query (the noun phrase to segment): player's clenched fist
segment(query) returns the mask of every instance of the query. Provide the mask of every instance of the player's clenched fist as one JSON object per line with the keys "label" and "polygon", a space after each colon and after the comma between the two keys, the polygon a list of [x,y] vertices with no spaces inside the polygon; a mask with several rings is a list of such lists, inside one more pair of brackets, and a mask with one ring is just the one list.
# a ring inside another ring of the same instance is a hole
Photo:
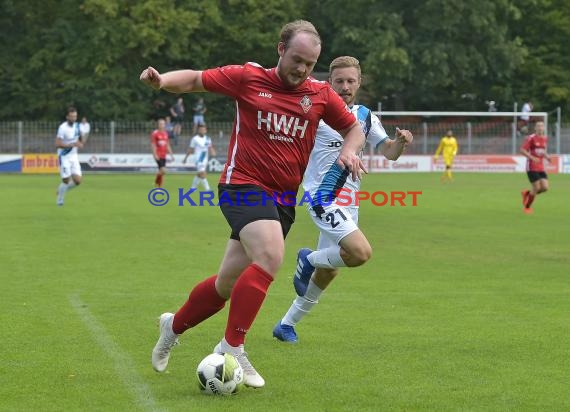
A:
{"label": "player's clenched fist", "polygon": [[150,66],[142,72],[140,76],[140,80],[154,89],[158,91],[161,87],[161,76],[157,70]]}

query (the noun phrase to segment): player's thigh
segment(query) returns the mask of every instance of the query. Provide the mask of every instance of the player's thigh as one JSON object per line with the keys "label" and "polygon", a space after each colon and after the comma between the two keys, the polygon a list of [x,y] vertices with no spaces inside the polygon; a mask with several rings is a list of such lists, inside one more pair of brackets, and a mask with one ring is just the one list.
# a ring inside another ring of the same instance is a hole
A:
{"label": "player's thigh", "polygon": [[362,264],[369,260],[372,254],[372,248],[367,238],[361,230],[355,230],[340,240],[340,246],[345,253],[341,252],[341,256],[349,266],[357,266]]}
{"label": "player's thigh", "polygon": [[206,176],[207,163],[205,162],[198,162],[196,166],[198,176],[202,178]]}
{"label": "player's thigh", "polygon": [[444,159],[445,164],[447,167],[451,167],[453,164],[453,156],[445,156]]}
{"label": "player's thigh", "polygon": [[548,190],[549,188],[549,182],[547,178],[541,178],[538,182],[540,186],[540,190],[543,192]]}
{"label": "player's thigh", "polygon": [[532,185],[533,189],[534,192],[538,193],[542,191],[541,189],[542,189],[541,179],[537,179],[537,180],[532,181]]}
{"label": "player's thigh", "polygon": [[240,232],[240,240],[247,254],[251,260],[260,266],[269,273],[275,275],[279,269],[283,261],[284,253],[284,240],[281,225],[279,221],[262,219],[248,223]]}
{"label": "player's thigh", "polygon": [[357,222],[358,216],[357,208],[345,207],[333,203],[329,205],[319,205],[312,207],[309,211],[311,218],[321,233],[332,240],[335,244],[339,244],[342,239],[354,231],[358,230]]}
{"label": "player's thigh", "polygon": [[73,178],[76,183],[81,182],[82,174],[81,166],[79,160],[77,156],[76,156],[70,160],[70,164],[71,174]]}
{"label": "player's thigh", "polygon": [[60,177],[63,179],[67,179],[71,177],[72,173],[72,168],[71,159],[68,158],[68,156],[61,156],[59,157]]}

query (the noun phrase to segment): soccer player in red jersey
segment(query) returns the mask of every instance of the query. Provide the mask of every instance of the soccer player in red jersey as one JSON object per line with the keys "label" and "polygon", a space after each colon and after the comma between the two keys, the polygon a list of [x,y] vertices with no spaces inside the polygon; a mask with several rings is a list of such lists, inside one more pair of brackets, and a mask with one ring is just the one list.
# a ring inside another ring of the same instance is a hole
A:
{"label": "soccer player in red jersey", "polygon": [[551,159],[547,152],[547,142],[548,138],[545,134],[545,126],[544,122],[540,121],[535,124],[535,133],[527,136],[519,151],[527,158],[527,174],[528,178],[531,183],[531,190],[522,190],[523,211],[528,214],[532,213],[531,205],[538,194],[548,191],[548,179],[544,165],[544,159],[551,163]]}
{"label": "soccer player in red jersey", "polygon": [[171,349],[176,344],[178,336],[221,310],[229,299],[231,303],[224,337],[214,350],[233,354],[244,370],[245,385],[252,387],[262,387],[266,382],[252,365],[244,349],[245,338],[282,263],[284,252],[284,239],[294,221],[295,209],[289,200],[295,198],[312,150],[319,121],[323,120],[343,136],[343,146],[338,159],[339,166],[349,171],[354,179],[359,178],[364,166],[358,155],[365,141],[362,129],[343,101],[326,82],[317,81],[309,77],[321,52],[321,39],[316,29],[310,22],[300,20],[287,24],[282,28],[277,49],[279,57],[277,67],[266,69],[254,63],[226,66],[202,71],[184,70],[160,74],[151,66],[141,73],[140,79],[155,89],[163,89],[176,94],[206,91],[227,95],[235,100],[235,120],[228,150],[228,159],[218,185],[220,207],[231,228],[231,234],[218,272],[195,286],[186,302],[175,314],[165,312],[160,318],[160,336],[151,356],[154,370],[161,372],[166,369]]}
{"label": "soccer player in red jersey", "polygon": [[151,142],[154,158],[157,163],[158,171],[155,180],[155,187],[162,187],[163,177],[166,173],[166,159],[167,153],[171,155],[173,161],[174,157],[169,141],[168,133],[166,130],[166,124],[165,119],[160,118],[157,122],[157,129],[151,133]]}

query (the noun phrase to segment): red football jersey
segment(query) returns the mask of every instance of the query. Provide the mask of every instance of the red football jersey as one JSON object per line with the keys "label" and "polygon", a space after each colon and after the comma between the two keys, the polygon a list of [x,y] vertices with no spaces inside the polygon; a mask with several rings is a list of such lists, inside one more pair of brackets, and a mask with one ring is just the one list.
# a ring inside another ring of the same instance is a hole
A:
{"label": "red football jersey", "polygon": [[248,63],[244,65],[234,65],[206,70],[202,73],[203,86],[209,91],[233,97],[236,102],[235,120],[228,150],[228,159],[219,183],[232,184],[256,184],[269,193],[281,194],[285,192],[296,194],[304,173],[313,146],[320,118],[337,130],[346,129],[356,121],[354,115],[348,111],[344,102],[332,89],[328,83],[309,78],[296,89],[286,89],[276,72],[276,68],[266,69],[254,63]]}
{"label": "red football jersey", "polygon": [[527,171],[545,172],[544,162],[544,158],[547,151],[547,136],[543,136],[535,134],[531,135],[527,136],[521,148],[526,150],[533,156],[539,159],[537,162],[534,162],[527,158]]}
{"label": "red football jersey", "polygon": [[165,131],[161,131],[157,129],[152,132],[151,137],[151,141],[152,145],[156,147],[157,156],[161,159],[166,158],[167,153],[168,137],[168,133]]}

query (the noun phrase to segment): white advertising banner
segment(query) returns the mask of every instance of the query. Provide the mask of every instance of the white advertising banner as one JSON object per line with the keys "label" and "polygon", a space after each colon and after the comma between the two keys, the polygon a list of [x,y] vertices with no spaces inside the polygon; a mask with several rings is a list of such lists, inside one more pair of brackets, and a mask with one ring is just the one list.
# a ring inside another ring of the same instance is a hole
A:
{"label": "white advertising banner", "polygon": [[562,155],[560,156],[560,160],[561,166],[560,164],[561,172],[561,173],[570,174],[570,155]]}
{"label": "white advertising banner", "polygon": [[[132,171],[153,172],[157,170],[157,164],[154,158],[151,154],[79,154],[79,160],[84,170],[89,171]],[[167,156],[167,161],[166,166],[170,172],[187,172],[196,170],[196,165],[193,156],[189,156],[187,162],[183,163],[185,155],[181,154],[174,154],[174,161],[171,160],[171,156]],[[222,172],[226,160],[221,161],[216,158],[210,158],[208,164],[208,172]]]}
{"label": "white advertising banner", "polygon": [[373,156],[363,156],[363,162],[367,167],[369,172],[373,173],[376,172],[427,172],[431,171],[431,164],[432,158],[429,156],[416,156],[412,155],[408,156],[406,155],[402,156],[396,161],[391,161],[380,155]]}
{"label": "white advertising banner", "polygon": [[[526,172],[526,163],[527,159],[521,155],[459,155],[455,157],[453,164],[453,171],[458,172],[517,172],[522,173]],[[439,172],[445,170],[445,163],[441,156],[437,161],[433,161],[433,156],[427,155],[403,155],[396,161],[390,161],[380,155],[368,156],[363,156],[364,162],[370,172],[427,172],[434,171]],[[545,163],[546,173],[556,173],[565,170],[565,173],[570,173],[570,155],[551,155],[552,159],[552,163]]]}

